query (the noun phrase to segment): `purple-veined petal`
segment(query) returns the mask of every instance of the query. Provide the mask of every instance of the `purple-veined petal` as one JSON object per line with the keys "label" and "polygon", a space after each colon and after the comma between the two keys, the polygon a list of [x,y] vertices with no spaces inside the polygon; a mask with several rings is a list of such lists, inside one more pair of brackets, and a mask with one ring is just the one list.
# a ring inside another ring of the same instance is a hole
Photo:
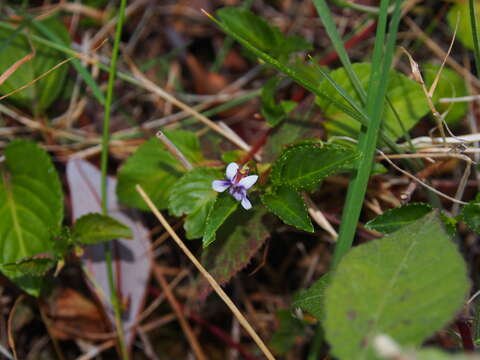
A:
{"label": "purple-veined petal", "polygon": [[242,187],[237,186],[233,185],[229,190],[231,195],[238,201],[244,200],[242,199],[246,197],[246,190]]}
{"label": "purple-veined petal", "polygon": [[238,184],[238,185],[243,187],[246,189],[248,189],[253,186],[256,182],[258,178],[258,175],[251,175],[241,179]]}
{"label": "purple-veined petal", "polygon": [[214,180],[212,183],[212,188],[213,190],[218,192],[222,192],[229,188],[231,186],[231,182],[230,181],[222,180]]}
{"label": "purple-veined petal", "polygon": [[246,210],[248,210],[252,208],[252,204],[251,203],[246,196],[244,196],[241,202],[242,207]]}
{"label": "purple-veined petal", "polygon": [[226,176],[230,181],[234,181],[233,180],[237,174],[239,167],[236,163],[232,162],[233,163],[229,163],[226,169]]}

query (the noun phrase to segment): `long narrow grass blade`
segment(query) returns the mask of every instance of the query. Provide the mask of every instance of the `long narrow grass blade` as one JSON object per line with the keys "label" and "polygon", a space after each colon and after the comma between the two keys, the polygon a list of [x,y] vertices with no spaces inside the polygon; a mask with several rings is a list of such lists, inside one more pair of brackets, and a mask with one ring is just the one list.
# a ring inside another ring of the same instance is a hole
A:
{"label": "long narrow grass blade", "polygon": [[362,103],[365,103],[366,99],[366,94],[360,81],[353,70],[351,63],[341,38],[337,30],[336,26],[329,8],[324,0],[313,0],[315,6],[317,10],[318,15],[321,19],[324,25],[328,35],[341,61],[354,88]]}
{"label": "long narrow grass blade", "polygon": [[480,48],[478,32],[478,27],[476,17],[476,7],[475,0],[469,0],[469,5],[470,21],[473,40],[474,48],[474,52],[475,62],[477,73],[477,77],[480,77]]}
{"label": "long narrow grass blade", "polygon": [[358,151],[362,154],[357,164],[355,177],[350,183],[343,213],[339,236],[332,263],[334,269],[343,256],[351,247],[359,218],[371,170],[380,128],[390,68],[392,61],[400,17],[402,0],[396,0],[395,8],[390,26],[389,36],[385,50],[383,40],[385,36],[388,7],[388,0],[382,0],[375,45],[371,78],[369,84],[367,96],[366,111],[370,119],[366,131],[359,139]]}

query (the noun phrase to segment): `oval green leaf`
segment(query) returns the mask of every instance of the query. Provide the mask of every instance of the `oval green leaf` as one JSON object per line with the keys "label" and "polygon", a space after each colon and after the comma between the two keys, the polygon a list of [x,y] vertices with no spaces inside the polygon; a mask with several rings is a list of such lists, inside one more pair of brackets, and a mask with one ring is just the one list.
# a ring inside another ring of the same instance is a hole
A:
{"label": "oval green leaf", "polygon": [[365,224],[365,228],[387,234],[393,232],[404,226],[414,222],[432,211],[433,207],[426,203],[412,203],[402,206],[387,210],[383,214],[379,215]]}
{"label": "oval green leaf", "polygon": [[402,346],[418,346],[428,337],[448,323],[464,304],[470,285],[468,278],[466,265],[455,244],[451,242],[437,213],[433,212],[413,223],[384,238],[353,248],[341,261],[325,293],[325,319],[323,323],[327,340],[331,346],[333,355],[340,359],[377,359],[372,345],[374,337],[380,334],[386,334]]}

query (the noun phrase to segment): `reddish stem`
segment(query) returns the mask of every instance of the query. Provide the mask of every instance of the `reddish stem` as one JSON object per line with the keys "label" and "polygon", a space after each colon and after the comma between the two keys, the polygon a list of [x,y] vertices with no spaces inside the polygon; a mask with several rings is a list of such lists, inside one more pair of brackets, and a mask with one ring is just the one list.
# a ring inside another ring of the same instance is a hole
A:
{"label": "reddish stem", "polygon": [[461,337],[463,346],[465,351],[472,352],[476,349],[475,348],[470,327],[466,321],[462,320],[457,320],[456,323],[458,329]]}

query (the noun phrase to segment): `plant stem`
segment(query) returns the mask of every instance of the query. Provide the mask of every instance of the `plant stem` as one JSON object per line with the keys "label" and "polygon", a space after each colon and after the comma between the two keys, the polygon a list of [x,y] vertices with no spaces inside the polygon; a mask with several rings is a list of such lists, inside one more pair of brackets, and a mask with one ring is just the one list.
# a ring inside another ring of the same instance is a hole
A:
{"label": "plant stem", "polygon": [[[112,53],[108,82],[104,113],[101,160],[101,197],[102,213],[107,216],[108,212],[107,183],[108,155],[109,151],[111,106],[113,97],[113,90],[116,72],[116,68],[118,57],[120,40],[125,16],[126,0],[121,0]],[[120,302],[114,278],[112,257],[111,242],[104,245],[104,247],[107,272],[110,291],[110,297],[114,311],[116,328],[119,340],[120,351],[124,360],[129,358],[126,346],[121,316]]]}

